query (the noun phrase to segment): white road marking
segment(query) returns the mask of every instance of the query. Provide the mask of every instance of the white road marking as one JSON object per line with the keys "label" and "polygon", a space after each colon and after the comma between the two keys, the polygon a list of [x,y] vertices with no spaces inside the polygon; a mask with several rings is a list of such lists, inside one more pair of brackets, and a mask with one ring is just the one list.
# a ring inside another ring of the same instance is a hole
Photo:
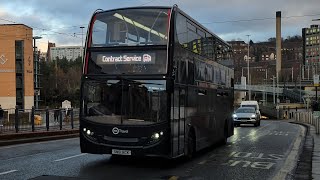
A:
{"label": "white road marking", "polygon": [[0,173],[0,175],[3,175],[11,173],[18,171],[19,170],[12,170],[8,171]]}
{"label": "white road marking", "polygon": [[210,158],[212,158],[217,155],[213,154],[208,157]]}
{"label": "white road marking", "polygon": [[208,160],[205,160],[200,162],[197,164],[201,165],[205,164],[207,161]]}
{"label": "white road marking", "polygon": [[290,173],[293,170],[296,163],[298,159],[299,151],[300,146],[304,137],[305,132],[305,128],[301,126],[299,126],[300,128],[300,133],[297,137],[291,150],[285,161],[283,166],[282,167],[278,172],[277,175],[272,179],[276,180],[280,180],[285,179],[285,178],[289,172]]}
{"label": "white road marking", "polygon": [[54,160],[54,162],[57,162],[69,159],[81,156],[86,155],[87,155],[87,153],[84,153],[80,154],[68,157],[60,159]]}

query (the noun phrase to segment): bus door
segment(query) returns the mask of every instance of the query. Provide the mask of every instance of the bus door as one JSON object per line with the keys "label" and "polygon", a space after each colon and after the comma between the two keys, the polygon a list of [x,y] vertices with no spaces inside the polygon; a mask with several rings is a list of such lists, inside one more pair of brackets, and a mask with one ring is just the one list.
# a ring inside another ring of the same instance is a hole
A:
{"label": "bus door", "polygon": [[187,95],[186,91],[186,87],[177,85],[179,86],[175,86],[175,89],[173,94],[171,112],[171,123],[172,143],[172,156],[175,157],[180,155],[185,152],[184,151],[185,139],[185,119],[186,107],[185,109]]}

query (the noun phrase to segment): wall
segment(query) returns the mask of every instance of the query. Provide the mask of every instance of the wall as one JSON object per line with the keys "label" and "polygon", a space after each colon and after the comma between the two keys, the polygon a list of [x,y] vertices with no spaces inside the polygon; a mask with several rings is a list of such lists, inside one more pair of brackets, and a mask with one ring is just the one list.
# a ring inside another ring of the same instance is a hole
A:
{"label": "wall", "polygon": [[18,40],[24,40],[24,68],[24,98],[25,108],[31,108],[33,104],[33,97],[34,91],[33,86],[33,60],[32,37],[32,29],[27,26],[19,24],[14,24],[10,25],[0,25],[0,88],[0,103],[3,109],[15,108],[16,102],[16,74],[15,41]]}

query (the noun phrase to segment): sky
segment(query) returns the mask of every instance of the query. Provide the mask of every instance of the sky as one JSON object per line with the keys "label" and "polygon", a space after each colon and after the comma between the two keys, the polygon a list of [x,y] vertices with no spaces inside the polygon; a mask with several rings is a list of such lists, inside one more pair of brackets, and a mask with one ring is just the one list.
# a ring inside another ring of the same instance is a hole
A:
{"label": "sky", "polygon": [[[308,27],[312,24],[320,24],[320,21],[311,21],[320,18],[320,0],[90,0],[22,0],[0,0],[0,24],[6,24],[19,23],[27,25],[33,28],[33,36],[39,36],[43,38],[36,41],[41,51],[46,52],[48,41],[56,43],[56,46],[81,45],[86,33],[88,24],[93,12],[97,9],[109,10],[115,8],[141,6],[171,6],[175,4],[181,9],[203,25],[226,41],[235,40],[249,40],[246,35],[250,35],[250,39],[255,42],[262,41],[266,41],[271,37],[275,37],[275,22],[276,11],[281,11],[282,15],[282,37],[285,38],[288,36],[301,35],[302,28]],[[81,29],[82,26],[86,28]]]}

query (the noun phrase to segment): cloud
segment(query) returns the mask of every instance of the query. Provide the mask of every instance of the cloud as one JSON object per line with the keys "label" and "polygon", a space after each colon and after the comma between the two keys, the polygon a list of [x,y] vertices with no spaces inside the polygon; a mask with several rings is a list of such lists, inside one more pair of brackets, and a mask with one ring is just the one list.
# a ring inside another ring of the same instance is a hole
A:
{"label": "cloud", "polygon": [[[34,35],[40,35],[44,38],[38,41],[45,44],[48,41],[52,41],[59,45],[80,45],[82,37],[80,26],[87,26],[92,14],[95,10],[100,8],[105,10],[123,7],[138,6],[144,4],[147,6],[171,6],[175,4],[184,11],[196,20],[202,23],[209,29],[226,40],[237,39],[241,39],[245,40],[248,33],[254,41],[262,41],[266,40],[270,37],[275,37],[275,17],[276,11],[282,11],[282,33],[283,37],[290,35],[301,35],[301,29],[315,23],[310,20],[320,17],[319,7],[320,7],[320,0],[314,0],[303,1],[299,0],[240,0],[202,0],[198,1],[190,0],[118,0],[97,0],[93,1],[81,0],[74,1],[70,0],[40,1],[41,0],[16,0],[14,1],[0,2],[0,18],[4,18],[28,25],[34,27]],[[317,14],[319,16],[305,16]],[[0,23],[5,23],[1,20]]]}

